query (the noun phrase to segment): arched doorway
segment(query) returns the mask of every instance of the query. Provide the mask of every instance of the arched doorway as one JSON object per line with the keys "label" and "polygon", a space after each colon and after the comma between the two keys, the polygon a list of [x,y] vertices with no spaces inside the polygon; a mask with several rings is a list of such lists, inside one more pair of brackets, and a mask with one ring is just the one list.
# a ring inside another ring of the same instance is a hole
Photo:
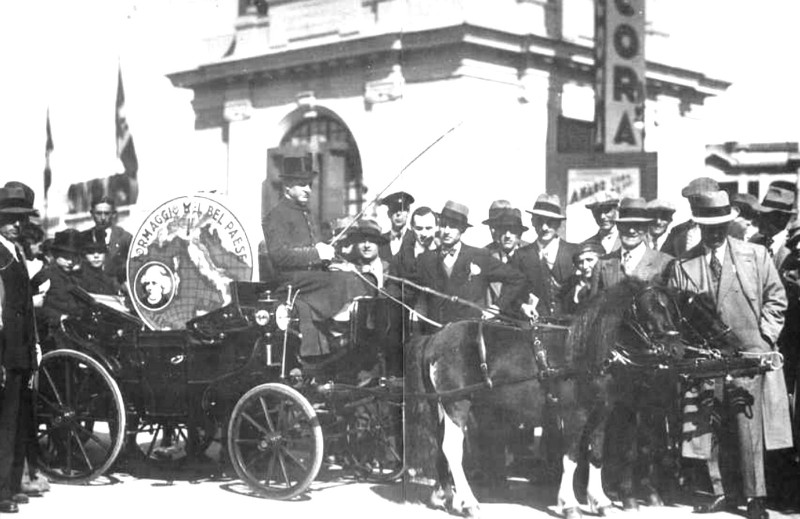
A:
{"label": "arched doorway", "polygon": [[331,115],[321,114],[314,117],[305,117],[291,126],[282,139],[279,147],[268,150],[268,168],[264,191],[262,213],[266,213],[277,201],[280,194],[280,174],[284,171],[290,172],[303,168],[310,168],[318,172],[309,206],[322,225],[332,219],[346,215],[357,215],[364,205],[364,189],[360,154],[351,133],[341,121]]}

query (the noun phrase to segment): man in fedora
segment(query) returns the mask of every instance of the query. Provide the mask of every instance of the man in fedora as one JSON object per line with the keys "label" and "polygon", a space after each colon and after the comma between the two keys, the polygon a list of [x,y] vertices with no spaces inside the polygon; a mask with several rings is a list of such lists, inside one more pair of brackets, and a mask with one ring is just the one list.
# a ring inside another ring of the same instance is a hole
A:
{"label": "man in fedora", "polygon": [[104,262],[103,270],[120,283],[124,283],[127,277],[127,259],[132,239],[132,235],[116,223],[117,212],[114,200],[108,196],[102,196],[92,201],[91,210],[94,226],[81,233],[85,242],[105,243],[106,247],[106,256]]}
{"label": "man in fedora", "polygon": [[[484,248],[494,257],[507,264],[519,248],[529,244],[521,239],[522,234],[529,228],[522,224],[522,218],[519,209],[512,208],[508,202],[503,200],[494,201],[489,211],[489,218],[481,223],[489,226],[493,241]],[[491,283],[488,295],[490,304],[495,304],[500,296],[502,285],[498,283]]]}
{"label": "man in fedora", "polygon": [[797,212],[795,205],[795,193],[791,190],[779,186],[771,185],[758,208],[757,224],[760,232],[752,238],[752,242],[765,246],[774,260],[775,266],[779,267],[788,254],[788,250],[785,246],[787,232],[786,227],[789,222]]}
{"label": "man in fedora", "polygon": [[594,195],[594,200],[584,206],[591,211],[594,219],[598,227],[597,233],[583,242],[594,242],[600,244],[608,254],[620,247],[618,232],[614,223],[617,213],[619,198],[615,192],[602,191]]}
{"label": "man in fedora", "polygon": [[[447,201],[439,216],[441,246],[439,251],[427,251],[420,256],[418,262],[418,275],[420,283],[448,296],[452,296],[464,301],[485,307],[487,290],[490,282],[499,282],[503,284],[503,289],[497,304],[499,311],[510,313],[518,309],[518,299],[524,287],[524,277],[520,272],[490,255],[488,251],[464,244],[461,240],[463,234],[470,225],[468,221],[468,207],[453,201]],[[426,294],[428,317],[442,324],[481,316],[482,312],[473,306],[461,302],[430,294]]]}
{"label": "man in fedora", "polygon": [[674,259],[670,255],[651,249],[645,241],[653,221],[644,198],[624,198],[620,203],[617,217],[615,223],[619,232],[621,248],[601,258],[597,266],[597,272],[593,279],[596,284],[592,290],[593,294],[615,285],[625,278],[630,277],[647,281],[663,281],[668,265]]}
{"label": "man in fedora", "polygon": [[[692,218],[675,226],[671,229],[660,250],[675,257],[680,257],[680,256],[700,243],[700,229]],[[699,177],[689,182],[682,190],[681,194],[691,205],[694,198],[707,193],[719,191],[719,186],[716,181],[708,177]]]}
{"label": "man in fedora", "polygon": [[387,206],[387,214],[391,223],[391,230],[384,234],[387,241],[380,249],[380,256],[382,260],[389,261],[398,253],[403,245],[407,245],[413,242],[413,237],[407,230],[407,225],[410,207],[415,201],[413,196],[403,191],[399,191],[383,198],[379,204]]}
{"label": "man in fedora", "polygon": [[301,355],[307,356],[327,354],[330,350],[325,332],[327,321],[335,317],[344,316],[343,311],[354,297],[367,294],[367,290],[362,281],[349,272],[331,272],[326,269],[335,255],[335,247],[322,241],[318,224],[308,205],[316,171],[302,170],[281,172],[282,195],[279,201],[267,214],[262,223],[268,256],[276,277],[275,281],[284,286],[290,285],[299,293],[296,303],[302,337]]}
{"label": "man in fedora", "polygon": [[673,220],[673,216],[676,210],[675,206],[669,201],[659,199],[655,199],[647,202],[647,211],[653,221],[649,228],[646,238],[646,242],[649,247],[654,250],[659,251],[667,236],[666,232]]}
{"label": "man in fedora", "polygon": [[730,199],[732,207],[738,210],[738,214],[731,223],[729,227],[729,234],[731,237],[745,241],[750,241],[758,232],[758,228],[756,222],[759,212],[760,206],[756,197],[749,193],[734,193]]}
{"label": "man in fedora", "polygon": [[563,214],[559,196],[543,194],[537,198],[532,210],[526,210],[531,216],[532,225],[538,237],[535,242],[519,250],[510,262],[526,276],[528,300],[524,307],[524,311],[528,317],[560,315],[563,311],[561,307],[563,300],[562,291],[574,272],[573,257],[578,249],[578,245],[564,241],[557,235],[562,223],[566,218]]}
{"label": "man in fedora", "polygon": [[[745,351],[754,354],[767,354],[776,350],[776,342],[784,322],[784,313],[787,307],[786,295],[775,267],[765,248],[728,237],[728,225],[735,218],[726,191],[713,191],[695,197],[692,201],[693,220],[700,226],[701,243],[673,263],[670,269],[669,282],[680,290],[711,294],[720,317],[742,341]],[[751,519],[766,519],[768,515],[765,506],[766,486],[764,470],[764,451],[792,447],[792,442],[787,395],[783,374],[780,370],[750,377],[730,377],[710,382],[717,387],[722,407],[719,435],[732,434],[738,447],[726,453],[727,442],[712,442],[710,435],[695,431],[690,441],[684,444],[683,455],[707,460],[716,497],[710,504],[696,508],[698,512],[715,512],[739,507],[739,498],[729,489],[725,492],[719,470],[719,459],[739,464],[731,471],[741,476],[744,496],[747,500],[747,516]]]}
{"label": "man in fedora", "polygon": [[28,497],[22,491],[21,485],[25,458],[35,437],[32,385],[32,377],[38,363],[36,350],[37,338],[32,297],[32,290],[23,254],[16,242],[19,238],[21,223],[36,212],[21,187],[2,187],[0,191],[0,285],[2,289],[0,341],[0,513],[16,513],[19,504],[28,503]]}

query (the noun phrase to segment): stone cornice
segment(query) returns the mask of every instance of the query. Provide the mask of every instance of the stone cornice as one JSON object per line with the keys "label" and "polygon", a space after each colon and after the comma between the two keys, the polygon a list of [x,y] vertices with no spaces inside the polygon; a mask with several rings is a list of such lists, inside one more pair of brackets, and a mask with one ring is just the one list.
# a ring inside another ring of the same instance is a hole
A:
{"label": "stone cornice", "polygon": [[[229,84],[309,69],[318,70],[322,67],[338,67],[366,60],[374,60],[396,55],[402,65],[402,56],[438,48],[457,49],[465,58],[489,52],[504,64],[515,67],[521,72],[529,68],[548,69],[555,68],[573,80],[593,84],[594,59],[592,47],[531,34],[520,35],[468,24],[460,24],[416,32],[392,33],[347,39],[332,43],[266,53],[258,56],[237,59],[236,55],[189,70],[167,74],[176,87],[196,89],[209,88],[216,84]],[[648,97],[664,94],[678,97],[686,102],[702,104],[705,98],[724,92],[731,84],[725,81],[711,78],[699,72],[649,61],[646,74]]]}

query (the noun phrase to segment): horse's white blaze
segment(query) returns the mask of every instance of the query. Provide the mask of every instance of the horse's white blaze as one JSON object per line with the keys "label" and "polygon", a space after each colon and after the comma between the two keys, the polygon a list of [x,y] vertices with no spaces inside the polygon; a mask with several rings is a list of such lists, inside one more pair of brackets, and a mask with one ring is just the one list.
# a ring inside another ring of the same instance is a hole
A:
{"label": "horse's white blaze", "polygon": [[587,488],[587,494],[588,500],[593,509],[598,509],[603,507],[607,507],[612,505],[611,501],[604,492],[602,482],[602,469],[590,463],[589,466],[589,476]]}
{"label": "horse's white blaze", "polygon": [[[462,462],[463,456],[464,432],[462,428],[458,426],[448,414],[444,412],[444,431],[442,445],[442,450],[447,460],[453,480],[455,491],[455,496],[453,502],[454,508],[458,508],[457,504],[460,500],[463,509],[477,509],[478,503],[467,481],[463,468]],[[443,409],[440,403],[440,409]]]}
{"label": "horse's white blaze", "polygon": [[574,476],[577,466],[577,462],[573,461],[565,454],[563,457],[563,470],[558,495],[558,505],[561,510],[578,507],[579,505],[573,486]]}

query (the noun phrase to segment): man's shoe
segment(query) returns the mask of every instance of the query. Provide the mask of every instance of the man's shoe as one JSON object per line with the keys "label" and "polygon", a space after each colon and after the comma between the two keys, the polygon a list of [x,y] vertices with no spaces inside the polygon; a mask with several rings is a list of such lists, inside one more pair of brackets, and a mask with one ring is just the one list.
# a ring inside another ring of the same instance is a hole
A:
{"label": "man's shoe", "polygon": [[766,509],[764,498],[758,497],[749,501],[747,505],[747,519],[768,519],[769,515]]}
{"label": "man's shoe", "polygon": [[707,513],[714,513],[726,511],[733,511],[737,509],[737,504],[734,499],[727,497],[724,494],[715,496],[711,502],[705,504],[697,505],[693,508],[694,513],[698,513],[702,514]]}
{"label": "man's shoe", "polygon": [[19,510],[18,505],[10,499],[0,500],[0,513],[17,513]]}
{"label": "man's shoe", "polygon": [[29,497],[24,493],[19,492],[13,495],[11,498],[12,501],[17,504],[25,504],[29,503]]}

